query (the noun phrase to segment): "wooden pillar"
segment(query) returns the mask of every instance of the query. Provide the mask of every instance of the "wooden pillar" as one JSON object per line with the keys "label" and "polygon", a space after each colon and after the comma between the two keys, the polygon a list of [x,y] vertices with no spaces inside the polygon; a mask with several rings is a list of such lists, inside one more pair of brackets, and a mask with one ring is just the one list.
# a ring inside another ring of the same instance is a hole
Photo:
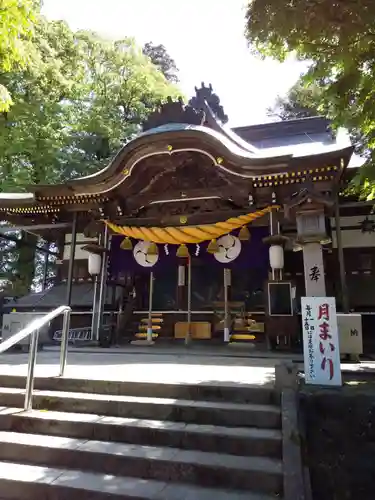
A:
{"label": "wooden pillar", "polygon": [[344,255],[344,251],[342,242],[342,238],[340,222],[339,203],[338,198],[336,198],[335,209],[335,226],[337,246],[340,274],[340,279],[342,302],[342,309],[344,313],[349,313],[349,299],[347,283],[346,279],[346,275]]}
{"label": "wooden pillar", "polygon": [[75,252],[76,248],[77,232],[77,227],[78,213],[74,212],[73,214],[72,233],[70,249],[70,254],[68,271],[67,284],[66,301],[66,305],[70,306],[71,304],[72,293],[72,289],[74,274]]}

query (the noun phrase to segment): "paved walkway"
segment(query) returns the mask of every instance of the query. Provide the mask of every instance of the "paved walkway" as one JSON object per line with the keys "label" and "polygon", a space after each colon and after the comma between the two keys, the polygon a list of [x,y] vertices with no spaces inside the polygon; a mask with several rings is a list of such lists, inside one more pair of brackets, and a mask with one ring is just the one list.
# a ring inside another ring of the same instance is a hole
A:
{"label": "paved walkway", "polygon": [[[191,383],[213,382],[227,384],[272,384],[274,380],[274,366],[284,361],[295,361],[303,371],[302,355],[259,352],[233,348],[225,348],[204,346],[187,348],[183,346],[142,347],[130,345],[126,347],[106,349],[69,347],[66,376],[72,378],[150,382]],[[59,367],[59,348],[52,347],[38,353],[36,372],[37,376],[53,377],[58,375]],[[28,354],[18,353],[5,353],[0,356],[0,374],[26,375],[27,371]],[[375,361],[358,363],[342,363],[342,369],[347,372],[366,372],[375,373]]]}
{"label": "paved walkway", "polygon": [[[151,353],[138,348],[134,349],[130,348],[121,349],[90,349],[84,350],[72,348],[69,350],[66,377],[91,379],[135,381],[147,382],[192,383],[213,382],[243,384],[266,384],[273,383],[274,377],[274,366],[278,361],[274,359],[259,359],[236,356],[229,357],[217,356],[211,356],[207,353],[195,354],[184,349],[178,353]],[[0,374],[26,375],[28,355],[20,352],[0,355]],[[59,369],[59,351],[52,348],[38,353],[36,371],[36,376],[57,376]]]}

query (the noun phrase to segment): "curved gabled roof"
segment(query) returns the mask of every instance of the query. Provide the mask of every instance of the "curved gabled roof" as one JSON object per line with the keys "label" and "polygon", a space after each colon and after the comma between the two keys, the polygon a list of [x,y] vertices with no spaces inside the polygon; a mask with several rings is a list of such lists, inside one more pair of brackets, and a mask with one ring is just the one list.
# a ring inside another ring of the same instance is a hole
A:
{"label": "curved gabled roof", "polygon": [[136,167],[141,160],[158,155],[171,155],[181,152],[196,152],[209,156],[212,160],[213,167],[222,169],[226,174],[247,178],[286,171],[292,155],[277,155],[269,156],[246,150],[227,136],[220,132],[204,126],[181,123],[171,123],[143,132],[124,146],[113,159],[109,165],[97,173],[70,181],[63,185],[49,186],[34,185],[29,187],[32,192],[40,194],[46,191],[53,196],[54,192],[64,193],[72,195],[81,192],[96,194],[107,192],[116,187],[136,171]]}

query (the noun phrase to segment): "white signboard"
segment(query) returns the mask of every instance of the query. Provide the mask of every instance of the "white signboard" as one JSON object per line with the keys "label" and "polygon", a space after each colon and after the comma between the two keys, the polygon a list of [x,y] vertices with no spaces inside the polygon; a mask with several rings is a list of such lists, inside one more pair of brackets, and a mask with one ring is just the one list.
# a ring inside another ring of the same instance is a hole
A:
{"label": "white signboard", "polygon": [[320,243],[309,243],[303,246],[304,273],[305,279],[305,285],[306,295],[320,297],[324,296],[326,294],[325,279],[323,258],[322,247]]}
{"label": "white signboard", "polygon": [[308,384],[339,386],[342,384],[341,375],[339,342],[337,322],[335,297],[301,297],[302,323],[304,351],[305,381]]}
{"label": "white signboard", "polygon": [[358,355],[363,354],[362,323],[362,318],[360,314],[337,314],[337,318],[339,334],[340,350],[341,354],[353,354]]}

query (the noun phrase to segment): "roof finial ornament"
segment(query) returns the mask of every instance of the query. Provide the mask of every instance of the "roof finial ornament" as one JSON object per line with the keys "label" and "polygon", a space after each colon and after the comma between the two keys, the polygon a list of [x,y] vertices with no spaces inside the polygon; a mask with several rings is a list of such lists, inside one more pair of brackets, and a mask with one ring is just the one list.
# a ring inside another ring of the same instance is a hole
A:
{"label": "roof finial ornament", "polygon": [[181,96],[176,100],[174,100],[170,97],[168,97],[165,103],[160,104],[158,108],[148,116],[147,120],[142,125],[143,132],[164,125],[176,123],[195,125],[202,125],[205,120],[205,112],[202,110],[193,108],[191,105],[185,105]]}
{"label": "roof finial ornament", "polygon": [[189,104],[192,107],[197,110],[202,110],[206,111],[207,105],[214,114],[216,118],[224,124],[228,122],[228,116],[224,112],[223,106],[220,104],[220,100],[218,96],[213,92],[213,88],[211,82],[207,87],[203,81],[200,88],[195,87],[196,96],[190,99]]}

